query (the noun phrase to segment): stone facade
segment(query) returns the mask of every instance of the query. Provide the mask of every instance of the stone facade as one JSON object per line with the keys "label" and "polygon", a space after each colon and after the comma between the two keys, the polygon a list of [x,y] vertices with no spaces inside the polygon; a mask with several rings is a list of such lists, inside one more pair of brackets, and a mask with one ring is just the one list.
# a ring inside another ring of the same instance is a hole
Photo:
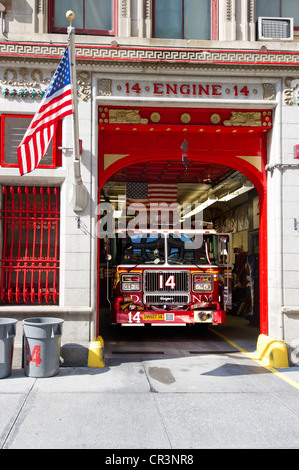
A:
{"label": "stone facade", "polygon": [[[299,127],[298,88],[297,71],[299,64],[299,45],[296,34],[293,41],[256,41],[256,26],[254,16],[255,1],[220,0],[218,6],[219,37],[209,41],[157,39],[152,37],[153,8],[150,0],[119,0],[118,5],[118,37],[76,35],[77,75],[80,137],[83,148],[81,159],[82,180],[89,196],[87,207],[81,212],[75,213],[70,204],[74,167],[72,153],[72,121],[70,116],[64,120],[62,142],[62,167],[45,170],[39,169],[21,178],[17,168],[2,167],[0,173],[0,185],[60,186],[61,190],[60,259],[60,297],[58,306],[0,305],[0,314],[4,316],[17,316],[20,320],[26,317],[43,314],[62,316],[65,320],[64,337],[68,342],[89,342],[97,336],[97,264],[96,209],[98,201],[98,106],[125,104],[129,106],[163,105],[168,100],[173,106],[181,99],[186,107],[214,107],[255,109],[261,108],[273,111],[273,125],[268,134],[267,171],[267,229],[263,236],[267,240],[268,270],[268,335],[294,345],[299,339],[299,236],[298,161],[295,157],[295,147],[298,143]],[[48,0],[2,0],[5,8],[0,46],[0,113],[31,114],[37,109],[42,95],[67,45],[67,34],[48,34]],[[193,96],[189,94],[173,98],[153,93],[152,85],[156,82],[167,83],[218,83],[225,90],[221,96]],[[130,81],[146,83],[150,92],[145,91],[139,96],[124,94],[124,88],[117,89]],[[233,87],[245,85],[255,91],[249,99],[233,96]]]}

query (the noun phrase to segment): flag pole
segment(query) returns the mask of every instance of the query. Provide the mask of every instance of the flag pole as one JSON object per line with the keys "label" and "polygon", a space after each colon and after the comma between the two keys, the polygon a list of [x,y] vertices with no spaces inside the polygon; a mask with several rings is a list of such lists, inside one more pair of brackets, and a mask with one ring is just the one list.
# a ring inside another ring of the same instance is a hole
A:
{"label": "flag pole", "polygon": [[70,197],[74,211],[77,212],[83,211],[86,207],[87,203],[87,191],[83,184],[81,176],[79,140],[78,104],[77,99],[77,81],[76,74],[75,51],[75,29],[72,25],[72,22],[76,15],[70,10],[66,12],[66,18],[70,21],[70,25],[67,29],[68,35],[69,57],[70,61],[70,70],[72,90],[73,123],[73,140],[74,162],[74,181],[71,196]]}

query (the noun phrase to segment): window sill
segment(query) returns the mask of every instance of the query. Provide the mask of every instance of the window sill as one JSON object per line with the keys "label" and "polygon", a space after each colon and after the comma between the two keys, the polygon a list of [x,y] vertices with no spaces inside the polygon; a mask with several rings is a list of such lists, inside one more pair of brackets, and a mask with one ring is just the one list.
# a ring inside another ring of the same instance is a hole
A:
{"label": "window sill", "polygon": [[1,167],[0,184],[11,185],[20,185],[20,181],[23,186],[30,182],[30,184],[35,184],[40,186],[44,184],[59,185],[66,179],[66,170],[61,168],[49,169],[37,169],[32,172],[22,176],[22,179],[20,180],[20,173],[18,168],[9,168]]}

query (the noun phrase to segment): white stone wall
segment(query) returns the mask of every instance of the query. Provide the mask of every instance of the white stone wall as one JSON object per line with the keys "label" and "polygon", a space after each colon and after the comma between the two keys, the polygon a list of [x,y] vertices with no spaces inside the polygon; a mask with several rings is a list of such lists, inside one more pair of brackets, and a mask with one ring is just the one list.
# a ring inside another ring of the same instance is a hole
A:
{"label": "white stone wall", "polygon": [[[299,161],[295,159],[294,147],[298,143],[299,121],[299,109],[297,105],[286,101],[285,86],[288,81],[285,77],[280,80],[277,97],[277,105],[274,111],[274,120],[273,129],[268,137],[268,255],[269,335],[286,341],[288,343],[299,338],[299,310],[299,292],[298,288],[299,274],[299,232],[295,230],[294,221],[299,213],[299,182],[298,178],[299,166]],[[293,99],[296,94],[292,93]]]}
{"label": "white stone wall", "polygon": [[[281,172],[274,168],[273,170],[268,172],[267,188],[268,194],[267,204],[268,228],[267,243],[268,241],[268,316],[269,334],[274,337],[278,337],[283,340],[283,333],[281,312],[282,304],[282,261],[281,242],[282,238],[281,229]],[[270,166],[281,162],[282,157],[281,150],[281,132],[282,128],[281,115],[282,83],[280,79],[277,84],[277,104],[273,111],[273,127],[268,136],[268,165]],[[259,283],[263,283],[262,278]]]}
{"label": "white stone wall", "polygon": [[282,234],[283,270],[283,291],[284,331],[285,337],[288,342],[299,338],[299,231],[299,226],[297,230],[295,226],[297,219],[299,222],[299,160],[295,158],[295,145],[299,143],[299,108],[297,104],[289,106],[283,102],[282,111],[282,133],[281,137],[282,157],[283,168],[282,173]]}
{"label": "white stone wall", "polygon": [[[237,61],[232,55],[226,58],[228,64],[213,73],[198,63],[184,71],[184,65],[173,62],[172,69],[167,70],[166,75],[178,81],[189,75],[204,74],[208,79],[226,82],[239,79],[240,83],[246,79],[252,82],[275,81],[276,97],[271,106],[274,113],[273,129],[268,134],[268,235],[268,265],[269,335],[291,342],[299,339],[299,291],[298,287],[299,255],[299,232],[294,229],[294,219],[299,220],[298,174],[299,168],[294,157],[294,147],[299,141],[299,108],[296,103],[287,104],[285,98],[286,72],[276,66],[274,70],[258,65],[251,75],[242,65],[238,71],[230,70],[230,61]],[[73,157],[71,152],[63,151],[63,166],[54,170],[36,170],[21,179],[23,185],[59,185],[61,189],[61,219],[60,242],[61,261],[60,278],[60,303],[53,311],[69,320],[64,329],[66,337],[71,341],[93,339],[95,332],[96,306],[97,242],[95,234],[95,212],[97,201],[97,102],[97,78],[115,76],[125,80],[127,71],[135,79],[137,70],[130,66],[126,71],[126,65],[116,66],[110,61],[107,71],[101,64],[102,74],[98,73],[100,66],[90,64],[95,69],[92,94],[87,101],[79,100],[79,133],[83,143],[81,168],[83,181],[89,195],[88,205],[82,213],[74,213],[70,203],[70,194],[73,182]],[[255,42],[254,0],[220,0],[219,6],[220,32],[219,41],[188,41],[151,38],[152,24],[152,8],[150,0],[119,0],[119,37],[115,38],[120,45],[163,47],[201,48],[206,55],[205,61],[213,48],[234,49],[260,50],[262,46],[273,51],[299,50],[299,42],[269,43]],[[1,0],[6,7],[3,34],[11,41],[68,43],[66,34],[47,34],[47,0]],[[36,99],[6,98],[0,95],[0,112],[33,114],[41,102]],[[0,184],[20,184],[19,169],[0,168]],[[0,314],[14,311],[19,314],[43,313],[44,307],[29,307],[0,307]],[[63,147],[72,147],[72,120],[69,116],[63,123]],[[114,38],[104,37],[76,36],[76,43],[110,44]],[[152,68],[152,74],[148,73],[148,79],[161,78],[164,72],[155,64]],[[1,78],[5,68],[27,66],[3,60],[0,69]],[[145,72],[151,71],[151,63],[139,65],[140,79],[145,79]],[[51,76],[56,66],[47,66],[43,63],[45,76]],[[233,103],[228,100],[211,105],[230,107]],[[81,219],[78,227],[78,215]]]}
{"label": "white stone wall", "polygon": [[[95,224],[95,203],[97,196],[96,187],[97,151],[93,146],[91,130],[93,125],[92,106],[91,98],[86,101],[79,99],[78,104],[79,120],[79,137],[83,143],[83,149],[81,157],[81,172],[83,183],[88,193],[88,203],[83,212],[75,212],[70,201],[74,180],[74,169],[72,116],[68,116],[63,120],[62,155],[62,167],[54,169],[37,169],[30,173],[21,177],[17,168],[1,168],[0,175],[0,185],[9,184],[16,185],[59,186],[61,190],[60,207],[60,268],[59,305],[53,307],[27,304],[23,306],[0,305],[0,314],[3,315],[38,316],[49,313],[67,318],[64,328],[64,341],[88,341],[93,339],[96,333],[94,324],[96,315],[95,297],[96,287],[94,262],[96,246],[96,240],[94,232]],[[0,113],[21,114],[34,114],[40,105],[40,99],[13,97],[5,97],[1,93],[0,98]],[[44,76],[51,76],[52,70],[43,70]],[[0,69],[0,76],[3,77],[5,67]]]}

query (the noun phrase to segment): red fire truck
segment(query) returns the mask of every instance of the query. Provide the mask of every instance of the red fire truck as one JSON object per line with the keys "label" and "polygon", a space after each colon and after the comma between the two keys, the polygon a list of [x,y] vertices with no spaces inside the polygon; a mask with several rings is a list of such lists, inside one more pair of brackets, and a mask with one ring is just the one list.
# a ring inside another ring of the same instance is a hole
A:
{"label": "red fire truck", "polygon": [[133,325],[156,324],[162,325],[213,324],[225,323],[226,309],[231,306],[231,275],[230,234],[218,234],[213,230],[198,229],[194,230],[181,229],[177,230],[165,229],[154,230],[147,229],[130,231],[126,230],[120,231],[116,234],[114,253],[112,257],[112,264],[114,271],[111,306],[111,320],[112,324]]}

